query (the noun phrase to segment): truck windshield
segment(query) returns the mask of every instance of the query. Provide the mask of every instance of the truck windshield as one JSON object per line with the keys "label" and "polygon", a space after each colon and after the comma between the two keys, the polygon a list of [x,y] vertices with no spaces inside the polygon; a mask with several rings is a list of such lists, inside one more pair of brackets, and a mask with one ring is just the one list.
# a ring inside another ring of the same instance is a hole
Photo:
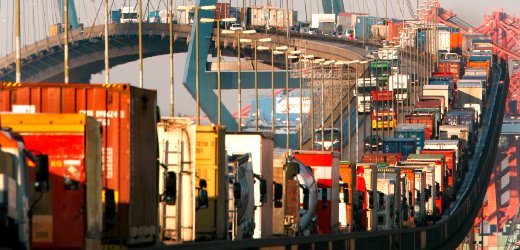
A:
{"label": "truck windshield", "polygon": [[[331,139],[331,130],[326,130],[324,131],[323,132],[323,140],[326,141],[330,141]],[[314,135],[315,141],[322,141],[322,134],[321,130],[319,130],[315,132],[315,137]],[[340,132],[339,130],[334,130],[333,139],[334,140],[339,140],[340,138]]]}

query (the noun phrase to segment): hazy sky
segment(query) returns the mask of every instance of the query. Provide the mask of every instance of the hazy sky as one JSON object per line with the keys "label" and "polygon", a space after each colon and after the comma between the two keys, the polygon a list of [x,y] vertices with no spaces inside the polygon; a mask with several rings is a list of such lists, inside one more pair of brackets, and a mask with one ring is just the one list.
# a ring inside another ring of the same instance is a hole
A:
{"label": "hazy sky", "polygon": [[[506,10],[510,13],[520,14],[520,1],[516,0],[496,0],[492,1],[484,0],[440,0],[441,6],[447,9],[451,9],[460,17],[474,25],[482,23],[484,13],[491,13],[494,9],[501,8]],[[145,61],[145,86],[163,90],[158,92],[159,102],[163,115],[168,115],[169,93],[167,89],[169,73],[168,69],[169,61],[168,56],[159,56]],[[175,104],[177,112],[195,114],[195,101],[191,97],[182,84],[182,77],[184,70],[185,54],[176,54],[175,56],[177,61],[175,71]],[[131,82],[134,84],[138,77],[138,65],[135,63],[130,63],[114,68],[111,72],[111,80],[117,82]],[[223,99],[229,110],[236,111],[236,91],[231,90],[224,94]],[[243,106],[251,102],[252,92],[247,91],[243,91]],[[92,78],[92,82],[100,82],[104,79],[102,75],[97,75]],[[303,5],[296,5],[301,7],[299,19],[305,19]],[[348,3],[345,1],[346,10],[349,11]],[[371,1],[373,7],[373,0],[366,0],[368,5]],[[370,8],[375,15],[375,7]],[[415,0],[411,2],[415,6]],[[395,9],[398,8],[396,3]],[[377,0],[380,4],[381,0]],[[231,3],[237,2],[235,0]],[[360,1],[356,4],[362,3]],[[147,68],[152,70],[148,71]]]}
{"label": "hazy sky", "polygon": [[[56,0],[22,0],[22,22],[26,22],[22,26],[22,44],[29,44],[33,41],[42,39],[48,31],[48,26],[60,20],[55,4]],[[520,0],[439,0],[443,8],[453,10],[457,15],[475,26],[483,22],[482,18],[484,14],[488,14],[497,9],[503,9],[510,14],[520,16]],[[144,61],[144,87],[158,89],[159,102],[163,115],[168,115],[169,91],[169,64],[168,55],[148,59]],[[176,61],[175,76],[175,100],[177,112],[195,114],[194,101],[182,85],[182,79],[186,54],[175,54]],[[100,6],[101,0],[75,0],[77,12],[81,20],[86,26],[95,23],[103,23],[102,10],[95,14]],[[394,15],[401,17],[401,7],[404,0],[355,0],[353,6],[361,6],[361,3],[365,2],[371,14],[376,15],[376,9],[380,16],[384,16],[383,3],[389,1],[389,17]],[[138,65],[135,61],[111,69],[111,82],[129,82],[134,85],[138,85]],[[0,0],[0,34],[12,34],[13,18],[13,1]],[[1,35],[0,40],[0,57],[12,51],[13,35]],[[236,91],[227,91],[224,95],[225,104],[232,111],[236,111]],[[305,20],[305,7],[304,0],[295,0],[292,4],[299,13],[299,18]],[[135,5],[136,0],[110,0],[114,10],[123,5]],[[150,0],[151,8],[165,9],[166,0]],[[313,12],[317,11],[318,0],[305,0],[308,12],[312,8]],[[252,93],[244,90],[243,105],[250,103]],[[193,0],[174,0],[176,5],[193,5]],[[92,82],[101,82],[105,79],[102,74],[97,74],[92,77]],[[265,4],[268,0],[247,0],[248,4],[255,2],[259,5]],[[344,0],[346,11],[351,11],[352,1]],[[231,4],[235,6],[243,0],[231,0]],[[275,7],[279,5],[280,0],[271,0]],[[415,9],[417,0],[410,0]],[[407,8],[404,12],[406,17],[408,12]]]}

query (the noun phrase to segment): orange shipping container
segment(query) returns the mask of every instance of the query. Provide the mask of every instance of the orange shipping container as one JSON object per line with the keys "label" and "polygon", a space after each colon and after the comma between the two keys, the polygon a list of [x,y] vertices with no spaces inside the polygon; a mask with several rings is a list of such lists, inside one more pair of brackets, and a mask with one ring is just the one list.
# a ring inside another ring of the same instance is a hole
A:
{"label": "orange shipping container", "polygon": [[103,147],[102,151],[103,169],[104,219],[104,228],[103,239],[125,244],[151,243],[157,238],[158,170],[157,160],[158,156],[158,145],[156,125],[156,92],[152,90],[141,89],[125,84],[70,84],[36,83],[3,83],[0,90],[0,111],[6,112],[43,113],[79,113],[94,117],[101,123]]}
{"label": "orange shipping container", "polygon": [[451,33],[450,36],[450,50],[457,49],[455,48],[460,48],[462,45],[462,34],[458,33]]}
{"label": "orange shipping container", "polygon": [[390,42],[392,42],[398,40],[400,35],[399,33],[403,28],[403,22],[397,22],[389,21],[388,24],[388,36],[387,40]]}

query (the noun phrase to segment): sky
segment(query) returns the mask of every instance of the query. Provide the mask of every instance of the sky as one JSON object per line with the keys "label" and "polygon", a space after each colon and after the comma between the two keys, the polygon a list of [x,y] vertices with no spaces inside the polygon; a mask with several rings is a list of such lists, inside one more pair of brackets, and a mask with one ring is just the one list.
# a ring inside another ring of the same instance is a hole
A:
{"label": "sky", "polygon": [[[508,11],[512,10],[518,16],[520,13],[520,1],[516,0],[496,0],[492,1],[484,0],[440,0],[441,5],[447,9],[451,9],[459,16],[473,25],[477,25],[482,23],[482,18],[485,13],[491,13],[495,8],[500,7]],[[183,68],[186,58],[185,54],[175,54],[176,61],[175,76],[175,105],[176,113],[187,114],[193,115],[195,112],[195,101],[191,97],[182,84]],[[145,86],[149,86],[152,88],[163,89],[163,86],[168,86],[169,76],[168,66],[169,64],[169,55],[164,56],[158,56],[151,59],[145,60],[145,75]],[[117,67],[111,70],[111,79],[120,82],[135,81],[138,77],[138,65],[135,63],[130,63]],[[224,104],[229,110],[233,112],[237,110],[236,97],[236,91],[230,90],[224,92],[223,96]],[[169,115],[169,91],[159,91],[158,95],[160,107],[163,115]],[[249,104],[252,100],[253,91],[243,90],[243,102],[242,106]],[[92,82],[102,82],[104,79],[102,74],[98,74],[92,78]],[[301,9],[299,15],[299,19],[305,19],[303,7],[300,4]],[[155,71],[151,74],[147,74],[146,68],[153,68]],[[344,3],[347,11],[349,10],[347,2]],[[468,4],[471,4],[471,11],[468,10]],[[375,9],[373,6],[371,9],[375,13]],[[233,4],[237,1],[235,0],[231,3]]]}
{"label": "sky", "polygon": [[[44,37],[48,32],[48,26],[60,20],[59,14],[56,10],[55,0],[22,0],[22,44],[29,44]],[[489,14],[498,9],[503,9],[514,16],[520,16],[520,0],[439,0],[441,7],[452,10],[461,18],[475,26],[483,23],[483,14]],[[169,55],[165,55],[144,59],[144,88],[158,89],[158,101],[163,116],[169,116]],[[176,114],[195,114],[195,102],[182,84],[186,54],[178,53],[175,57],[175,104]],[[77,11],[81,21],[87,26],[95,22],[99,24],[104,21],[103,10],[99,11],[101,0],[75,0]],[[378,12],[380,16],[384,16],[383,3],[388,1],[393,11],[389,11],[389,16],[396,12],[396,16],[401,17],[400,7],[405,0],[361,0],[350,1],[344,0],[344,4],[347,12],[351,11],[350,5],[359,6],[364,2],[368,7],[369,12],[374,15]],[[111,69],[111,82],[128,82],[134,85],[138,85],[138,62],[131,62]],[[0,34],[13,34],[13,1],[0,0]],[[225,106],[231,111],[236,111],[236,90],[224,91],[223,98]],[[4,35],[0,37],[0,57],[12,51],[13,40]],[[299,20],[305,20],[305,4],[301,4],[304,0],[291,0],[295,10],[299,10]],[[110,0],[113,10],[123,5],[134,5],[137,0]],[[169,0],[150,0],[151,8],[166,9],[165,3]],[[251,102],[252,91],[244,90],[243,95],[243,107]],[[174,5],[193,5],[193,0],[174,0]],[[311,3],[314,13],[317,9],[318,0],[306,0],[309,12]],[[92,82],[103,82],[105,76],[101,73],[92,76]],[[266,4],[269,0],[246,0],[247,3]],[[230,0],[233,7],[242,4],[242,0]],[[279,6],[281,0],[272,0],[273,5]],[[415,8],[417,0],[410,0]],[[408,9],[403,12],[408,14]],[[234,60],[228,58],[224,60]]]}

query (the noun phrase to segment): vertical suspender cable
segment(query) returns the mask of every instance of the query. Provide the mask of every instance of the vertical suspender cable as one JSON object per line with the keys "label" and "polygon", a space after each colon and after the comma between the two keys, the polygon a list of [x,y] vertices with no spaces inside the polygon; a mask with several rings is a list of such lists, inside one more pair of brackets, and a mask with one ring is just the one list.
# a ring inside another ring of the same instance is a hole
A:
{"label": "vertical suspender cable", "polygon": [[105,84],[109,84],[110,83],[109,78],[109,36],[108,23],[109,21],[108,16],[109,18],[108,9],[108,0],[103,1],[105,2],[105,22],[104,26],[105,50],[104,54],[105,58]]}
{"label": "vertical suspender cable", "polygon": [[16,45],[15,51],[16,49],[16,81],[17,83],[21,82],[21,58],[20,29],[20,0],[16,0],[16,11],[15,15],[16,15],[15,19],[16,23],[15,40]]}
{"label": "vertical suspender cable", "polygon": [[139,44],[139,87],[142,88],[143,88],[143,60],[142,41],[142,19],[143,21],[142,14],[142,0],[138,0],[139,10],[138,22],[139,24],[139,32],[138,36]]}
{"label": "vertical suspender cable", "polygon": [[69,36],[69,27],[68,6],[68,0],[64,0],[63,8],[64,12],[64,63],[64,83],[67,84],[69,83],[69,50],[68,46],[69,40],[68,34]]}
{"label": "vertical suspender cable", "polygon": [[[174,40],[173,31],[173,0],[170,0],[169,4],[170,6],[168,16],[169,26],[170,56],[170,117],[174,117],[175,113],[174,104],[174,68],[173,47],[174,43],[173,38]],[[219,126],[220,124],[220,118],[219,120]]]}

